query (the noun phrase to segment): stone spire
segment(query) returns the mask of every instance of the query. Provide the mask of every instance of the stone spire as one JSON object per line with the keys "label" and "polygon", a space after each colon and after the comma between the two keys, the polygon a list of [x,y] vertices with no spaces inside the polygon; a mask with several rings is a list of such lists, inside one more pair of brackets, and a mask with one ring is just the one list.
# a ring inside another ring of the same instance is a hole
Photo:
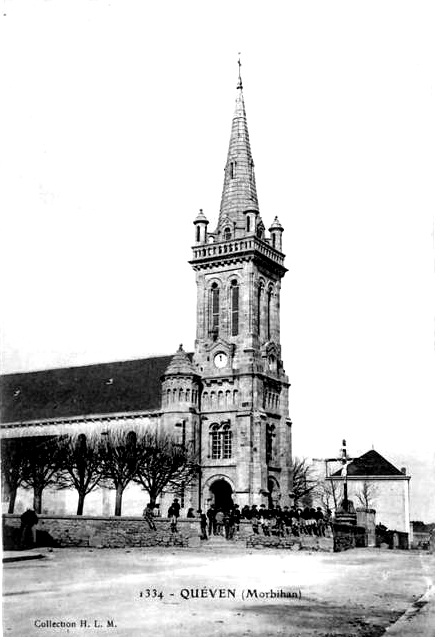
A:
{"label": "stone spire", "polygon": [[243,95],[243,89],[240,68],[241,64],[239,58],[239,72],[235,110],[232,122],[232,126],[223,187],[218,227],[220,228],[228,219],[236,223],[240,227],[244,227],[245,223],[243,212],[247,210],[259,212],[255,180],[254,167],[250,146],[246,114]]}

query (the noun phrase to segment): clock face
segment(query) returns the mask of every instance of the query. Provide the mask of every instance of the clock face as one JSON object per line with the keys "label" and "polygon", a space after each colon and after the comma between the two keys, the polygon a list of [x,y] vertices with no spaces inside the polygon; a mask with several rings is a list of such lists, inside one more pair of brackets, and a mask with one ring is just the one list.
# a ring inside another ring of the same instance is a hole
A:
{"label": "clock face", "polygon": [[228,361],[228,357],[225,353],[219,352],[221,353],[217,353],[214,357],[214,363],[217,368],[222,368],[226,366]]}

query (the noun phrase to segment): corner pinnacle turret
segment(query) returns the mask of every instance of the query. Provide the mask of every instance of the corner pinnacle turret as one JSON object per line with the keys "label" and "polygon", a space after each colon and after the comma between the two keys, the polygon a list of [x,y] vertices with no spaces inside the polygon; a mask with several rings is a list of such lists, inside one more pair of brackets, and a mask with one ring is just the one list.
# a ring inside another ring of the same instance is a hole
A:
{"label": "corner pinnacle turret", "polygon": [[254,170],[254,165],[250,145],[245,106],[244,103],[242,82],[240,70],[241,64],[239,59],[239,71],[235,109],[232,124],[227,160],[225,168],[225,173],[218,226],[220,227],[225,219],[229,219],[239,227],[245,227],[244,212],[248,210],[259,212]]}

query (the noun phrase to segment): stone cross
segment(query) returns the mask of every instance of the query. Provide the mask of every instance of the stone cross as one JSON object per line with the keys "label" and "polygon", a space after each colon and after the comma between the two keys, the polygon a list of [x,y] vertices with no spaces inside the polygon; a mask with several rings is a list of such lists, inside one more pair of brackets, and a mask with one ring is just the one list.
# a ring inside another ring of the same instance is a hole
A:
{"label": "stone cross", "polygon": [[350,462],[354,460],[354,458],[352,458],[347,455],[346,440],[342,439],[342,447],[340,450],[340,456],[336,458],[313,459],[316,460],[321,460],[325,462],[326,472],[326,477],[328,477],[328,462],[340,462],[342,465],[341,474],[343,481],[343,506],[347,511],[348,507],[348,499],[347,476],[347,469]]}

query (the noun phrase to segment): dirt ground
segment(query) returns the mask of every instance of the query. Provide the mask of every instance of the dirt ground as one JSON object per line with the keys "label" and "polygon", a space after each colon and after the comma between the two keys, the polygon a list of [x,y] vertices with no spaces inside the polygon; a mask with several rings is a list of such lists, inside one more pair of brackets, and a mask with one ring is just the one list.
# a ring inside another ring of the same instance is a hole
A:
{"label": "dirt ground", "polygon": [[200,548],[161,551],[156,549],[55,549],[51,552],[43,549],[45,559],[7,563],[3,569],[3,634],[20,636],[71,635],[105,636],[221,637],[315,636],[320,637],[374,637],[379,635],[430,587],[435,569],[435,556],[425,553],[371,549],[358,549],[338,554],[317,552],[241,549],[210,551]]}

